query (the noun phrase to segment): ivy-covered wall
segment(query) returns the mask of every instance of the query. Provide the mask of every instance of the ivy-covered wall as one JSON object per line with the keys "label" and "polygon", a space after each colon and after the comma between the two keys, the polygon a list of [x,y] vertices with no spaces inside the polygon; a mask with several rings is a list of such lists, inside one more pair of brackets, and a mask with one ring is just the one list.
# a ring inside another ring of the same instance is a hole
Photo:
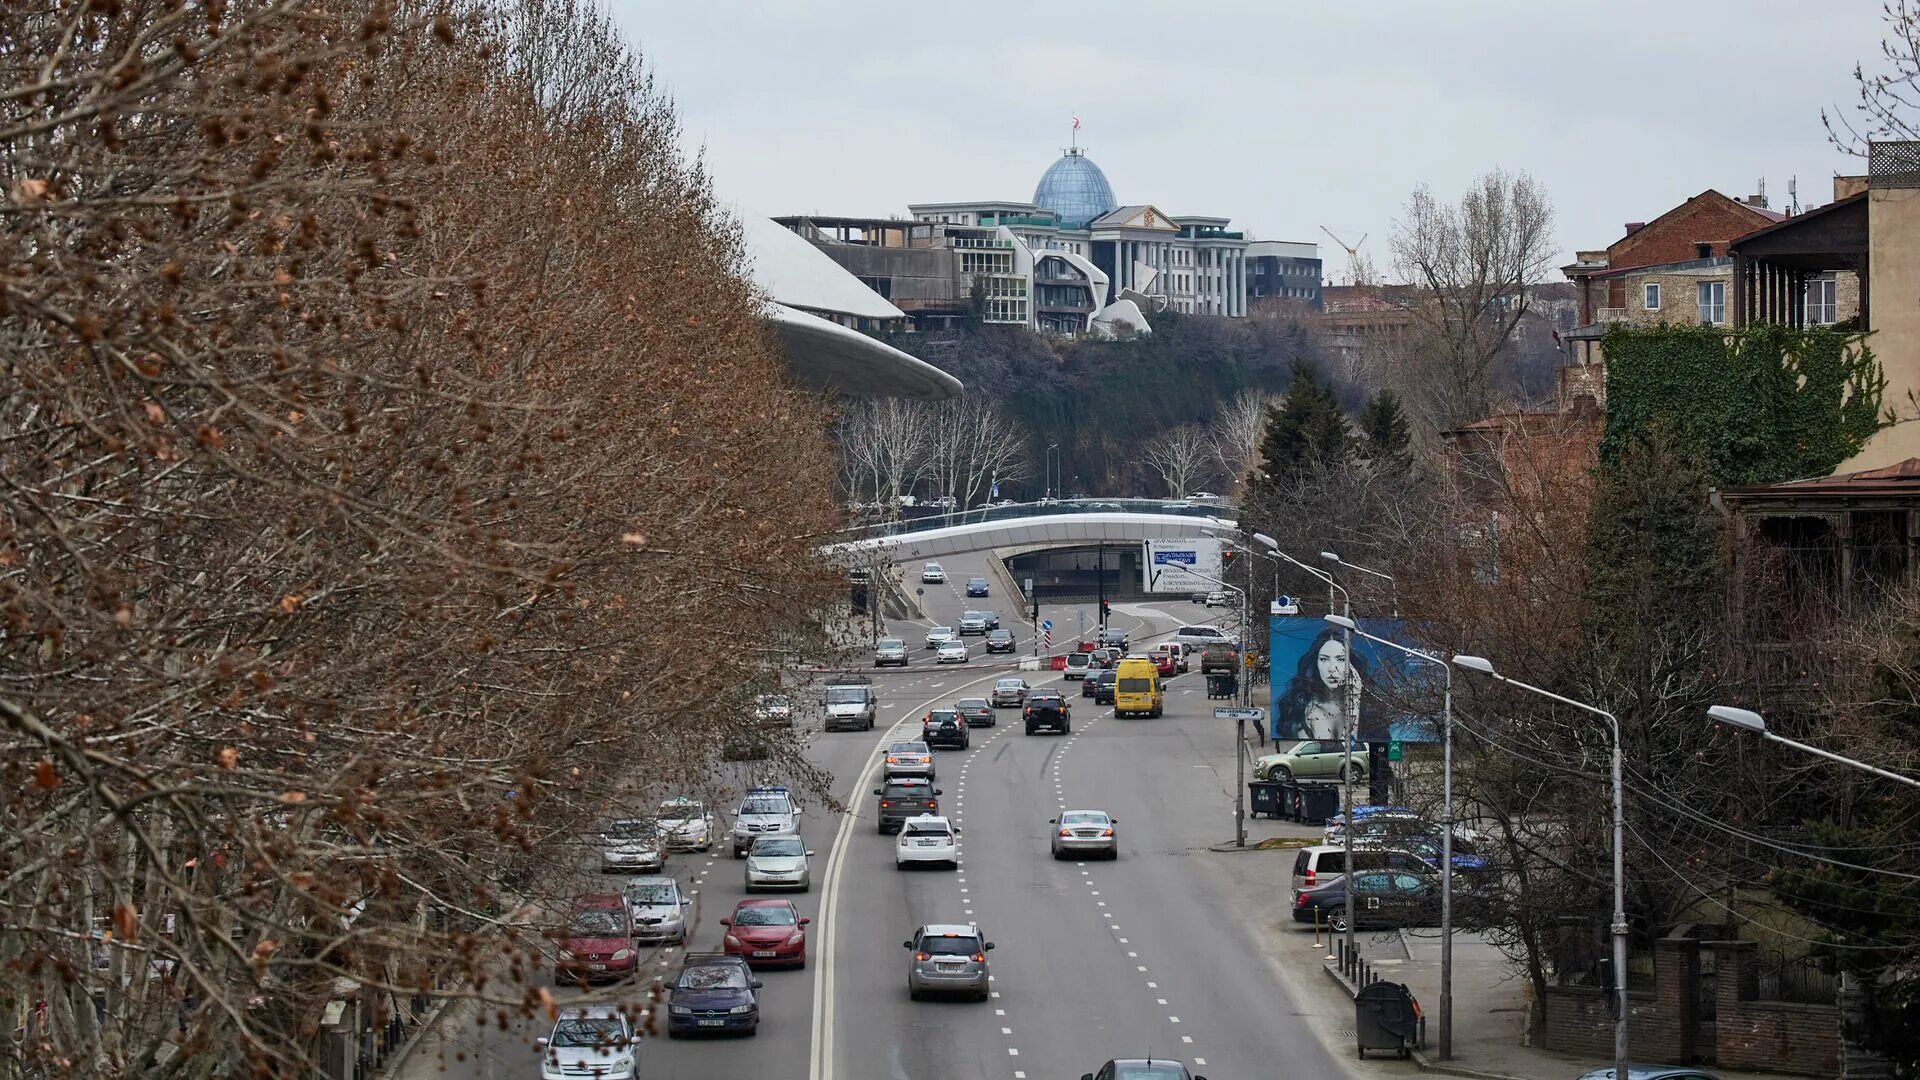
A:
{"label": "ivy-covered wall", "polygon": [[1600,452],[1604,461],[1615,462],[1626,448],[1662,428],[1698,444],[1705,457],[1709,484],[1720,486],[1761,484],[1826,475],[1855,452],[1880,425],[1884,375],[1862,335],[1818,328],[1799,330],[1772,325],[1735,332],[1707,326],[1670,325],[1657,327],[1614,327],[1602,339],[1607,362],[1607,422]]}

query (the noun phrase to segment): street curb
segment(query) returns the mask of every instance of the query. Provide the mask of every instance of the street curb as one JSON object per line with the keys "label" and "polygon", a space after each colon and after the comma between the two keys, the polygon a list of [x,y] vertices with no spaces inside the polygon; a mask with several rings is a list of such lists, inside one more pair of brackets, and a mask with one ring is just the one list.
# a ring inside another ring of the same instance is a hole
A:
{"label": "street curb", "polygon": [[1469,1078],[1473,1080],[1529,1080],[1510,1074],[1470,1069],[1429,1059],[1423,1051],[1416,1049],[1411,1051],[1411,1058],[1422,1071],[1439,1074]]}
{"label": "street curb", "polygon": [[384,1080],[393,1080],[407,1063],[421,1040],[441,1022],[448,1007],[458,1000],[467,1000],[451,997],[444,997],[437,1000],[415,1027],[412,1033],[374,1074]]}

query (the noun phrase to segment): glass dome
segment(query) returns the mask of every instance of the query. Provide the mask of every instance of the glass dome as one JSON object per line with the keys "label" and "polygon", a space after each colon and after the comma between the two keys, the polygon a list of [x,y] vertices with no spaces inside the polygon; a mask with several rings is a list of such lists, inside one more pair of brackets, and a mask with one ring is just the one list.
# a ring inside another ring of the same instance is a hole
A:
{"label": "glass dome", "polygon": [[1115,209],[1118,205],[1107,180],[1102,171],[1078,149],[1069,149],[1063,157],[1052,164],[1038,183],[1032,200],[1034,204],[1055,214],[1062,229],[1084,229],[1093,220]]}

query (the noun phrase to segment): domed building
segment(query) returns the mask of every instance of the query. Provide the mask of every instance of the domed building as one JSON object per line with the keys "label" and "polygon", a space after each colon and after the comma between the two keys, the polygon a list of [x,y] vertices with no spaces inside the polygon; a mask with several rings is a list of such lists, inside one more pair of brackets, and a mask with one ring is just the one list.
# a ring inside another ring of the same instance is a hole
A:
{"label": "domed building", "polygon": [[1068,150],[1046,170],[1035,189],[1032,201],[1035,206],[1053,213],[1060,229],[1080,230],[1118,207],[1110,185],[1102,170],[1077,147]]}

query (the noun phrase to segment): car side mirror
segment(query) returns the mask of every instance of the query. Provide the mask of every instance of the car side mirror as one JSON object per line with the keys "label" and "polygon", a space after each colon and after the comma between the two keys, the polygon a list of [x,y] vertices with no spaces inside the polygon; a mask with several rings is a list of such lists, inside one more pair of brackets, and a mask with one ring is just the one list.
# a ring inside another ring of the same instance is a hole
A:
{"label": "car side mirror", "polygon": [[1110,816],[1109,819],[1109,824],[1118,824],[1118,819]]}
{"label": "car side mirror", "polygon": [[934,789],[933,794],[936,796],[943,794],[942,789]]}
{"label": "car side mirror", "polygon": [[810,857],[814,856],[815,852],[809,849],[805,851],[806,856]]}
{"label": "car side mirror", "polygon": [[762,988],[763,984],[761,980],[753,980],[750,984],[751,988],[756,990]]}
{"label": "car side mirror", "polygon": [[984,951],[992,951],[995,947],[994,943],[989,942],[984,945]]}
{"label": "car side mirror", "polygon": [[541,1049],[545,1049],[549,1043],[548,1037],[536,1037],[536,1046]]}
{"label": "car side mirror", "polygon": [[691,905],[694,901],[690,898],[683,898],[678,902],[683,906],[687,905]]}
{"label": "car side mirror", "polygon": [[885,794],[882,789],[874,789],[873,794],[877,796]]}
{"label": "car side mirror", "polygon": [[1094,1074],[1090,1073],[1082,1074],[1080,1080],[1094,1080]]}
{"label": "car side mirror", "polygon": [[903,942],[903,947],[910,949],[914,948],[912,940]]}
{"label": "car side mirror", "polygon": [[1049,824],[1053,824],[1058,825],[1058,819],[1049,819]]}
{"label": "car side mirror", "polygon": [[732,926],[732,921],[730,917],[722,917],[719,921],[720,924],[724,926]]}
{"label": "car side mirror", "polygon": [[811,921],[809,917],[803,917],[799,919],[798,924],[803,926],[810,925]]}

